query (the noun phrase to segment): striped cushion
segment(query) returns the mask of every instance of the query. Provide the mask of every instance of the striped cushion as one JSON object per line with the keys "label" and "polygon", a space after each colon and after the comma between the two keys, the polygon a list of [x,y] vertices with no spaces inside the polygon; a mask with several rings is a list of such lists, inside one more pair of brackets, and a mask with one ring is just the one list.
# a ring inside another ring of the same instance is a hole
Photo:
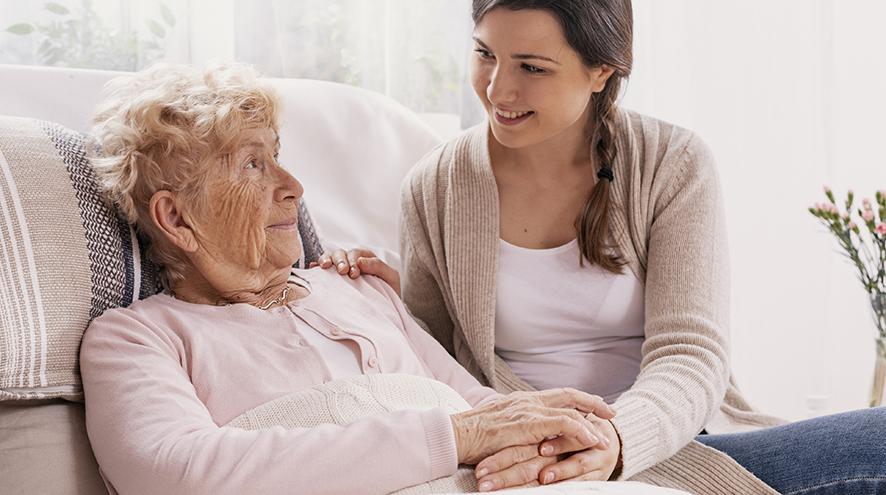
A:
{"label": "striped cushion", "polygon": [[[147,243],[101,199],[94,173],[86,156],[84,136],[56,124],[35,120],[0,116],[0,400],[31,399],[60,397],[72,400],[83,400],[78,365],[79,346],[82,334],[91,320],[107,309],[126,305],[156,293],[159,289],[157,268],[143,256]],[[300,231],[305,249],[301,265],[319,258],[321,247],[303,202],[300,206]]]}

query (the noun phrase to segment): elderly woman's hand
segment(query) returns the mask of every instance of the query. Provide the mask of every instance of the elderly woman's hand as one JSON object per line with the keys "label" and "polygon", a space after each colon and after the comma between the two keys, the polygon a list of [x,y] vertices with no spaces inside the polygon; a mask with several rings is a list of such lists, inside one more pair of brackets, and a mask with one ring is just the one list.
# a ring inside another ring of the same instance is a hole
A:
{"label": "elderly woman's hand", "polygon": [[320,256],[319,261],[311,264],[311,268],[318,266],[324,269],[335,268],[340,275],[347,275],[354,279],[363,274],[373,275],[379,277],[400,295],[400,277],[399,272],[379,258],[370,249],[356,248],[347,251],[341,249],[325,252]]}
{"label": "elderly woman's hand", "polygon": [[605,445],[602,441],[593,448],[586,448],[569,437],[561,437],[543,442],[539,445],[517,446],[507,448],[481,461],[475,469],[480,491],[489,491],[515,487],[525,487],[570,480],[598,481],[611,479],[619,474],[618,464],[621,448],[619,438],[612,423],[590,413],[587,418],[592,421],[609,441]]}
{"label": "elderly woman's hand", "polygon": [[592,412],[596,417],[613,418],[615,413],[601,398],[572,389],[557,389],[538,392],[516,392],[497,400],[471,410],[451,416],[455,433],[459,463],[474,464],[508,447],[529,445],[536,449],[545,440],[556,438],[561,440],[568,439],[568,443],[558,445],[579,446],[582,450],[594,447],[599,443],[608,444],[608,437],[586,415]]}

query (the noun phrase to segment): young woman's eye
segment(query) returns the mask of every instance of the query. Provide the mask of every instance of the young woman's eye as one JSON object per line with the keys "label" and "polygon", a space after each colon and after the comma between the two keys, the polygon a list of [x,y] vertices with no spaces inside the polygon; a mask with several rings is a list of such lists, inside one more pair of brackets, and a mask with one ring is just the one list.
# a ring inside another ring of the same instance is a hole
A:
{"label": "young woman's eye", "polygon": [[478,54],[481,59],[489,59],[493,58],[493,55],[487,50],[480,48],[473,50]]}
{"label": "young woman's eye", "polygon": [[523,69],[532,74],[541,74],[547,72],[546,70],[532,65],[526,64],[522,64]]}

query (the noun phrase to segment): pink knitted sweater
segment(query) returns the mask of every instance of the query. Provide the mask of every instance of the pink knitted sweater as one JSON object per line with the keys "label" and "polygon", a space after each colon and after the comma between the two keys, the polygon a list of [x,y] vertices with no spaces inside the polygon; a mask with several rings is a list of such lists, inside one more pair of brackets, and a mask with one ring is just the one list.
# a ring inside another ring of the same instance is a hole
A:
{"label": "pink knitted sweater", "polygon": [[94,320],[84,335],[81,357],[88,434],[108,487],[121,493],[385,493],[454,473],[457,467],[456,448],[449,415],[441,408],[424,411],[402,411],[364,418],[345,426],[323,424],[312,428],[247,431],[222,426],[244,412],[270,400],[329,381],[330,371],[325,358],[304,338],[305,332],[318,332],[330,339],[350,339],[358,346],[363,374],[404,373],[432,378],[448,384],[474,406],[497,395],[492,389],[483,387],[414,322],[399,299],[385,283],[368,275],[352,281],[333,272],[316,269],[295,272],[309,284],[312,294],[285,307],[264,311],[246,304],[215,306],[191,304],[161,293],[123,309],[110,310]]}

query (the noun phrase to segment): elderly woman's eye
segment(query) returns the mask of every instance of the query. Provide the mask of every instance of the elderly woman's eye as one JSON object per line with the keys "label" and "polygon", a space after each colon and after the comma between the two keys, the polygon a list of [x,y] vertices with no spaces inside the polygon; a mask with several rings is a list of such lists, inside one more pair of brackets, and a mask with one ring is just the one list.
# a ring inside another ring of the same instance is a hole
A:
{"label": "elderly woman's eye", "polygon": [[248,161],[244,167],[244,168],[248,170],[251,169],[257,169],[260,167],[259,166],[255,159]]}

